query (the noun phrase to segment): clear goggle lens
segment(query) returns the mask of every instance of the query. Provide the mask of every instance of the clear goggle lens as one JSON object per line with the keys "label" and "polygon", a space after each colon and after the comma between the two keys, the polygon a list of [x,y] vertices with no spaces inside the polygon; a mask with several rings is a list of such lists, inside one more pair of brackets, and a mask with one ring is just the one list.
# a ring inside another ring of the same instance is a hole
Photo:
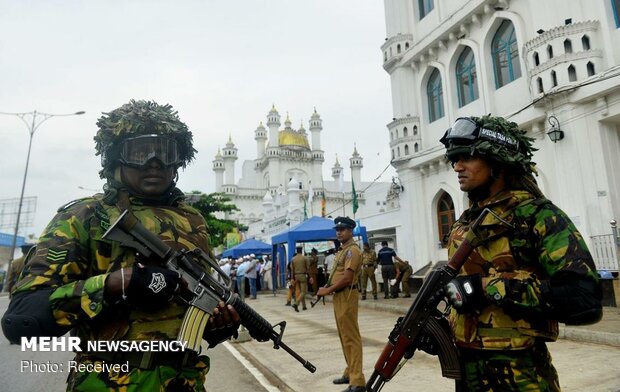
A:
{"label": "clear goggle lens", "polygon": [[128,139],[123,142],[120,153],[120,162],[127,165],[140,167],[146,165],[152,159],[157,159],[167,166],[177,165],[180,161],[177,143],[174,139],[157,135],[146,135]]}
{"label": "clear goggle lens", "polygon": [[446,139],[458,139],[475,140],[478,135],[478,127],[475,122],[471,119],[467,118],[458,118],[450,129],[449,128],[446,135]]}

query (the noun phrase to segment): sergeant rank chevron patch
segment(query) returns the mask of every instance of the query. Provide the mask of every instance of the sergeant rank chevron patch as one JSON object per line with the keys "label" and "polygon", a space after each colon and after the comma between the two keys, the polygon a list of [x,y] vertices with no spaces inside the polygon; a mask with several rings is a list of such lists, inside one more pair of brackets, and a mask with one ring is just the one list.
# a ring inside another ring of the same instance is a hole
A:
{"label": "sergeant rank chevron patch", "polygon": [[68,250],[59,250],[49,249],[48,251],[47,260],[54,262],[58,262],[63,261],[66,257],[68,253]]}

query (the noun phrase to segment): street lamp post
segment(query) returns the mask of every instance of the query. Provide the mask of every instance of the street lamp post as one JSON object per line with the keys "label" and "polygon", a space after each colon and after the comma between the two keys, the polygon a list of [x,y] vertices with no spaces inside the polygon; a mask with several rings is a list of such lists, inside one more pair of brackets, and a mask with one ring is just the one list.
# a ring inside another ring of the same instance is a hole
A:
{"label": "street lamp post", "polygon": [[14,113],[0,112],[3,115],[11,115],[19,117],[26,125],[29,131],[29,144],[25,169],[19,201],[15,228],[9,255],[9,261],[3,283],[3,290],[7,292],[8,284],[8,278],[16,245],[17,237],[19,228],[20,218],[24,194],[29,164],[32,142],[34,134],[41,124],[52,117],[82,115],[86,111],[79,111],[74,113],[64,114],[52,114],[37,112],[36,110],[32,112],[20,113]]}

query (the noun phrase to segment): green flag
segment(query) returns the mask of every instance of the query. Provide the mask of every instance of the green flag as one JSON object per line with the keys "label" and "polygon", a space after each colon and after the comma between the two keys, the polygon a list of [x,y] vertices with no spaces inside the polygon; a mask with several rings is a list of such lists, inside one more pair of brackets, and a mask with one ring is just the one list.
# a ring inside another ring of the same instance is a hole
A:
{"label": "green flag", "polygon": [[353,179],[352,180],[352,206],[354,216],[359,207],[358,200]]}

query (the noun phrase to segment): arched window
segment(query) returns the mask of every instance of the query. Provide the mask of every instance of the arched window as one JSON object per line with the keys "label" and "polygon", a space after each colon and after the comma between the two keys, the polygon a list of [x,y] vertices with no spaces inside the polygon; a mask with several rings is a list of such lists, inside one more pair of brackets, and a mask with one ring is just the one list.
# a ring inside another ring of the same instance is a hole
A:
{"label": "arched window", "polygon": [[435,69],[431,74],[427,84],[427,97],[429,112],[429,122],[433,122],[438,119],[444,116],[442,87],[441,76],[439,70]]}
{"label": "arched window", "polygon": [[552,59],[554,56],[553,51],[553,47],[550,45],[548,45],[547,48],[548,59]]}
{"label": "arched window", "polygon": [[556,87],[558,84],[557,79],[556,72],[552,70],[551,73],[552,87]]}
{"label": "arched window", "polygon": [[513,24],[508,20],[504,20],[499,27],[492,41],[491,47],[492,53],[496,88],[499,88],[520,77],[521,75],[517,42],[515,35],[515,30]]}
{"label": "arched window", "polygon": [[395,157],[394,149],[392,149],[391,152],[392,159],[396,158]]}
{"label": "arched window", "polygon": [[477,74],[475,60],[472,49],[467,47],[458,58],[456,66],[456,75],[457,85],[458,101],[459,107],[463,107],[469,103],[475,101],[478,97]]}
{"label": "arched window", "polygon": [[387,52],[388,51],[384,52],[384,62],[387,61]]}
{"label": "arched window", "polygon": [[414,136],[418,134],[418,129],[416,125],[414,125],[413,130],[413,134]]}
{"label": "arched window", "polygon": [[401,156],[400,147],[397,147],[397,157],[400,157]]}
{"label": "arched window", "polygon": [[409,147],[406,143],[404,147],[404,152],[405,156],[409,155]]}
{"label": "arched window", "polygon": [[401,52],[401,46],[399,43],[397,46],[397,54],[400,54]]}
{"label": "arched window", "polygon": [[568,68],[568,71],[569,81],[573,82],[577,80],[577,76],[575,67],[572,65],[571,64]]}
{"label": "arched window", "polygon": [[408,129],[409,128],[405,127],[403,129],[403,137],[407,137],[408,135]]}
{"label": "arched window", "polygon": [[414,153],[419,151],[419,147],[418,143],[415,143],[414,146]]}
{"label": "arched window", "polygon": [[537,66],[540,64],[539,56],[537,52],[534,52],[533,55],[534,65]]}
{"label": "arched window", "polygon": [[443,192],[438,202],[437,208],[438,228],[439,240],[444,248],[447,246],[447,241],[450,230],[452,225],[456,219],[455,217],[454,206],[452,199],[448,193]]}
{"label": "arched window", "polygon": [[537,78],[537,83],[538,93],[543,93],[544,91],[542,78],[540,77]]}
{"label": "arched window", "polygon": [[581,38],[582,46],[584,51],[589,50],[590,50],[590,40],[588,36],[586,35],[585,35]]}
{"label": "arched window", "polygon": [[565,53],[572,53],[572,43],[570,39],[566,39],[564,42],[564,49]]}
{"label": "arched window", "polygon": [[418,0],[418,5],[419,9],[420,19],[423,19],[434,7],[434,0]]}
{"label": "arched window", "polygon": [[405,50],[408,50],[409,48],[409,44],[407,41],[405,44]]}
{"label": "arched window", "polygon": [[588,62],[587,65],[587,74],[588,76],[592,76],[595,75],[595,67],[593,63],[592,62]]}

